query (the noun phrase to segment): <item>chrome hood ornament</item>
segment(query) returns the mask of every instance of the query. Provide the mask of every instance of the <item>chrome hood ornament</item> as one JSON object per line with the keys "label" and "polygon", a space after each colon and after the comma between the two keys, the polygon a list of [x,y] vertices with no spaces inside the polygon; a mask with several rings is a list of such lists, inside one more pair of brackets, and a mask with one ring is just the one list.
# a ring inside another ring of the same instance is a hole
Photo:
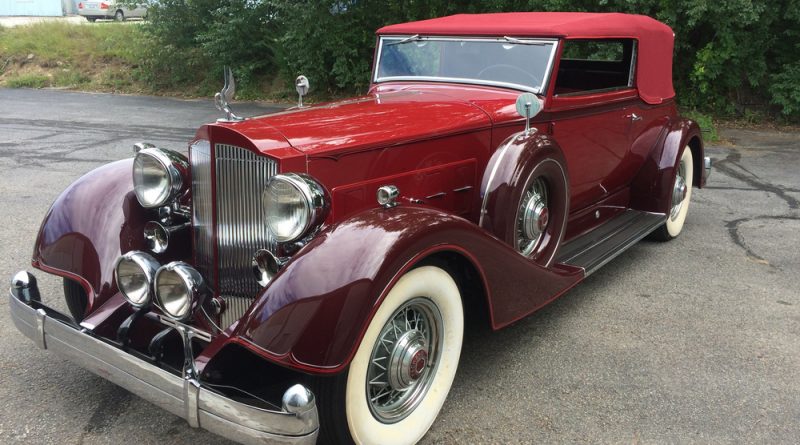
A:
{"label": "chrome hood ornament", "polygon": [[230,106],[229,102],[233,100],[236,88],[235,81],[231,70],[227,65],[224,69],[224,85],[221,91],[214,96],[216,109],[226,113],[226,117],[217,119],[217,122],[239,122],[244,120],[245,118],[237,116],[234,114]]}

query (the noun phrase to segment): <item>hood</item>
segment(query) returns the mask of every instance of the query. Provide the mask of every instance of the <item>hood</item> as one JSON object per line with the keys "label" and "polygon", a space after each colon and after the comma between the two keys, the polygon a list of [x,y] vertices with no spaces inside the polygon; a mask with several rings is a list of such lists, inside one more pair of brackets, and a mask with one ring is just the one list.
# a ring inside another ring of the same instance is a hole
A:
{"label": "hood", "polygon": [[[279,132],[293,148],[311,156],[331,156],[341,153],[384,147],[412,142],[423,139],[465,132],[490,127],[490,119],[480,108],[468,102],[434,92],[406,91],[371,94],[358,98],[253,118],[235,125],[236,131],[254,141],[262,140],[265,133]],[[256,143],[263,152],[275,147],[271,144],[263,145]]]}

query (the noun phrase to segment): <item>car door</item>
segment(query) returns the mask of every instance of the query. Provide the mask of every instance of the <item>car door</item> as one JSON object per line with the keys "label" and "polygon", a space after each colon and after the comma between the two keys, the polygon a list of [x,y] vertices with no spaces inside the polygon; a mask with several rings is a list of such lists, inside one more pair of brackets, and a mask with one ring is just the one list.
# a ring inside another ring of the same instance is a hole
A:
{"label": "car door", "polygon": [[577,211],[605,199],[629,184],[635,170],[631,161],[631,128],[642,117],[632,111],[639,98],[634,83],[635,42],[631,40],[605,39],[601,40],[565,40],[562,56],[559,64],[553,96],[550,102],[551,133],[564,151],[568,166],[571,192],[570,201],[570,212]]}

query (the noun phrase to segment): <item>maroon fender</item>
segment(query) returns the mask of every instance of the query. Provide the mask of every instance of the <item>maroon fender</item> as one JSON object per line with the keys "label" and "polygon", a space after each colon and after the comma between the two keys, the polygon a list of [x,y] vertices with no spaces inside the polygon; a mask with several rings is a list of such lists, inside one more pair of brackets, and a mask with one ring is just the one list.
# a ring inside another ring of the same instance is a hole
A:
{"label": "maroon fender", "polygon": [[143,226],[149,220],[147,211],[140,206],[133,191],[132,178],[132,158],[108,164],[91,171],[70,185],[55,201],[44,218],[33,252],[33,265],[46,272],[78,281],[87,293],[88,299],[87,313],[90,313],[117,292],[113,276],[115,261],[122,252],[136,249],[144,250]]}
{"label": "maroon fender", "polygon": [[544,266],[549,266],[552,262],[559,244],[564,234],[568,216],[570,194],[566,160],[562,151],[558,144],[550,138],[537,132],[526,137],[523,133],[514,134],[508,137],[495,152],[489,162],[483,175],[481,193],[483,199],[479,225],[514,248],[517,240],[518,212],[523,193],[528,189],[530,180],[536,177],[543,177],[547,184],[549,220],[540,245],[531,256],[536,262]]}
{"label": "maroon fender", "polygon": [[481,279],[492,326],[498,329],[541,307],[578,282],[583,277],[582,270],[565,266],[546,269],[521,256],[509,246],[468,221],[435,209],[401,205],[394,208],[368,210],[322,231],[286,265],[234,329],[234,341],[275,362],[314,373],[338,372],[348,365],[371,318],[390,287],[403,273],[428,256],[442,252],[453,252],[469,263]]}
{"label": "maroon fender", "polygon": [[631,190],[631,207],[638,210],[662,213],[669,213],[675,171],[679,163],[684,147],[689,146],[692,151],[694,163],[694,174],[693,183],[699,188],[704,187],[703,172],[703,163],[704,151],[700,128],[697,123],[691,120],[682,118],[673,121],[667,131],[662,135],[632,183]]}

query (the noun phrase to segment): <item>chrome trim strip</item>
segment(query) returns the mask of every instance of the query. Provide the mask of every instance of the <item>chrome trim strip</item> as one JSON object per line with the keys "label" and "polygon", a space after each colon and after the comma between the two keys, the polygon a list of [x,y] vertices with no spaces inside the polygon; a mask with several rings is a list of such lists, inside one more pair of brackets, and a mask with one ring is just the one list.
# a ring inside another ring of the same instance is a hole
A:
{"label": "chrome trim strip", "polygon": [[316,442],[319,425],[316,405],[301,413],[291,413],[282,409],[269,410],[241,403],[209,389],[194,379],[186,379],[137,358],[106,342],[60,319],[67,317],[44,306],[35,309],[18,298],[12,290],[9,300],[9,309],[12,320],[21,333],[38,344],[38,326],[42,326],[46,348],[68,359],[78,365],[118,385],[160,407],[180,417],[189,419],[190,424],[247,445],[282,444],[312,444]]}

